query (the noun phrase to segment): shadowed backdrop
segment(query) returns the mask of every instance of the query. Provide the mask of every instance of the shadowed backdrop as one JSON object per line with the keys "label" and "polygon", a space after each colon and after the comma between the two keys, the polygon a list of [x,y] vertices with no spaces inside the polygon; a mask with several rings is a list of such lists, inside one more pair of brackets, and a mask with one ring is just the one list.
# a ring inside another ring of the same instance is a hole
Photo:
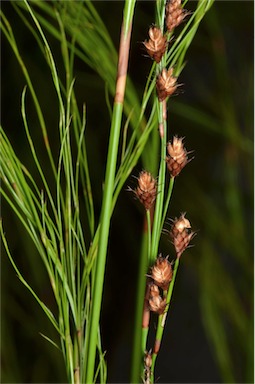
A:
{"label": "shadowed backdrop", "polygon": [[[182,84],[178,94],[168,102],[168,124],[171,132],[185,137],[186,148],[193,151],[194,158],[176,180],[168,217],[173,218],[185,212],[197,234],[192,243],[194,247],[189,248],[182,256],[155,374],[158,383],[216,383],[224,382],[249,383],[253,381],[253,160],[253,2],[216,1],[201,24],[186,57],[186,65],[178,81]],[[143,223],[143,213],[138,204],[126,189],[136,181],[131,177],[117,204],[112,222],[106,270],[102,314],[103,347],[106,351],[109,383],[124,383],[129,381],[138,263],[140,240]],[[42,333],[57,337],[38,305],[18,279],[2,247],[1,264],[1,364],[2,382],[16,383],[27,382],[66,382],[66,376],[61,354],[39,335]],[[89,162],[92,172],[92,183],[96,212],[100,212],[110,119],[105,96],[105,84],[98,74],[78,58],[74,67],[76,97],[81,108],[85,102],[87,112],[86,135]],[[18,155],[33,174],[35,167],[31,160],[20,111],[21,94],[26,82],[7,40],[2,35],[1,48],[2,54],[1,71],[2,79],[1,122]],[[53,88],[49,85],[49,75],[36,42],[14,9],[11,2],[1,2],[1,8],[11,23],[23,58],[35,83],[41,105],[44,112],[53,149],[58,153],[58,108]],[[50,285],[42,263],[23,228],[2,198],[1,216],[13,256],[31,284],[50,308],[55,309]],[[129,67],[129,75],[141,97],[152,62],[146,55],[142,44],[154,19],[154,1],[137,1]],[[124,2],[95,1],[94,5],[105,24],[117,50]],[[27,109],[32,133],[40,159],[46,157],[43,141],[37,126],[36,114],[28,96]],[[64,70],[58,41],[48,34],[49,41],[60,72]],[[163,236],[159,249],[171,259],[175,256],[168,236]],[[139,163],[132,173],[136,177],[142,168]],[[192,9],[194,2],[188,2],[186,8]]]}

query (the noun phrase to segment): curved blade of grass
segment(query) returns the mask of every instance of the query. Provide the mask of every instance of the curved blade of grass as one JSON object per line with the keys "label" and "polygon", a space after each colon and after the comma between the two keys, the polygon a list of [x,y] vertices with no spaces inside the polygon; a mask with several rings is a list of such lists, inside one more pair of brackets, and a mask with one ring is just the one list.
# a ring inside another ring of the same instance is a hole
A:
{"label": "curved blade of grass", "polygon": [[[91,1],[84,2],[59,2],[54,4],[60,15],[63,23],[68,34],[75,37],[77,44],[74,50],[75,54],[79,57],[102,77],[109,87],[110,92],[114,97],[115,91],[115,85],[117,61],[118,57],[115,47],[103,22]],[[41,24],[56,38],[61,40],[61,34],[51,21],[49,23],[49,17],[54,19],[54,11],[51,3],[45,2],[35,2],[32,7],[42,9],[45,14],[34,11]],[[140,103],[134,86],[131,81],[127,79],[126,99],[124,107],[124,111],[127,117],[134,108],[134,113],[131,120],[131,125],[135,127],[139,114],[139,107]],[[141,122],[142,126],[146,125],[144,118]],[[19,6],[24,8],[24,4],[20,3]]]}
{"label": "curved blade of grass", "polygon": [[30,292],[34,297],[51,322],[55,328],[61,336],[61,337],[65,337],[64,336],[61,332],[57,322],[54,316],[47,306],[41,301],[32,288],[27,282],[22,275],[19,270],[11,255],[4,232],[2,222],[2,220],[0,220],[0,231],[1,237],[3,241],[3,244],[7,253],[9,259],[18,277],[22,283]]}
{"label": "curved blade of grass", "polygon": [[49,143],[47,131],[45,122],[43,114],[37,97],[28,72],[26,67],[23,61],[17,46],[15,38],[13,34],[11,26],[4,14],[0,11],[1,19],[4,21],[0,23],[0,26],[4,34],[8,40],[18,61],[20,65],[27,82],[30,91],[32,96],[37,113],[38,118],[42,131],[47,152],[54,175],[56,176],[56,170],[51,150]]}

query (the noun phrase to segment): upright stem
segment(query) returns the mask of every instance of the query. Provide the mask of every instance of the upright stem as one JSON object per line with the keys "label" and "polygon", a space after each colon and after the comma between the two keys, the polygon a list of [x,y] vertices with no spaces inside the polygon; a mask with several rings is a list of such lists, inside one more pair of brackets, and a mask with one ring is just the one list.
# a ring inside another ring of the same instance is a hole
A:
{"label": "upright stem", "polygon": [[158,182],[158,193],[156,201],[155,211],[154,218],[152,234],[152,241],[151,260],[154,261],[157,256],[158,247],[161,234],[161,227],[163,211],[165,186],[166,166],[165,157],[166,153],[166,133],[167,129],[166,124],[166,102],[165,100],[159,103],[159,130],[161,141],[161,157],[159,173]]}
{"label": "upright stem", "polygon": [[[150,265],[153,260],[151,260],[151,220],[152,222],[153,220],[154,209],[153,208],[152,214],[150,210],[148,210],[146,211],[147,223],[148,231],[147,229],[148,235],[148,247],[147,251],[148,257],[148,262]],[[152,216],[152,220],[151,219],[151,214]]]}
{"label": "upright stem", "polygon": [[136,292],[136,303],[134,327],[133,343],[133,347],[131,367],[131,383],[138,383],[142,377],[143,361],[142,356],[143,358],[146,347],[146,343],[149,324],[149,313],[144,305],[145,300],[144,298],[146,286],[146,279],[147,281],[146,273],[148,270],[148,263],[150,263],[151,247],[151,224],[153,221],[154,208],[146,211],[146,216],[144,219],[144,225],[142,245],[140,255],[140,260],[138,273],[138,277],[139,275]]}
{"label": "upright stem", "polygon": [[144,353],[142,338],[142,323],[143,319],[144,299],[146,284],[146,274],[148,267],[148,240],[149,236],[148,231],[149,231],[146,217],[144,217],[144,227],[142,243],[140,255],[140,260],[139,264],[138,277],[136,292],[136,302],[134,326],[133,345],[131,365],[131,374],[130,383],[139,383],[141,380],[141,373],[142,357]]}
{"label": "upright stem", "polygon": [[155,341],[152,357],[152,365],[151,370],[152,378],[152,382],[154,382],[154,372],[156,359],[159,351],[163,334],[166,318],[169,308],[173,291],[173,289],[177,272],[179,264],[179,258],[176,258],[174,266],[173,275],[172,280],[170,284],[166,295],[166,299],[167,305],[164,313],[158,317],[158,322]]}
{"label": "upright stem", "polygon": [[120,132],[127,73],[132,23],[133,14],[134,12],[135,0],[127,0],[125,4],[120,43],[118,69],[114,104],[107,159],[105,183],[100,222],[100,228],[98,252],[96,263],[96,270],[95,274],[96,278],[92,295],[92,304],[89,325],[88,346],[86,372],[86,384],[91,384],[94,380],[94,373],[99,322],[101,308],[105,266],[108,242],[110,221],[111,219],[112,195],[113,197],[115,175]]}

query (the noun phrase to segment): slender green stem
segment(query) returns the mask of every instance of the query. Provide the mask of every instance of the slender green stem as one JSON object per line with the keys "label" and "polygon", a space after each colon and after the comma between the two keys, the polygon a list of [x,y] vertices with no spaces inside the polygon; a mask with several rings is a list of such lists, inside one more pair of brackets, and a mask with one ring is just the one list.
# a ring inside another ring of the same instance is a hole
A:
{"label": "slender green stem", "polygon": [[122,113],[123,105],[119,103],[114,105],[113,116],[114,116],[111,130],[106,172],[104,196],[103,199],[102,212],[100,222],[101,222],[99,239],[99,243],[95,275],[97,280],[96,281],[95,288],[93,294],[89,335],[90,340],[89,343],[89,349],[87,363],[87,376],[86,383],[92,383],[94,375],[94,368],[96,352],[97,337],[97,333],[101,307],[103,284],[104,280],[105,264],[107,250],[109,230],[111,215],[111,205],[117,156]]}
{"label": "slender green stem", "polygon": [[88,349],[86,371],[86,384],[94,382],[94,372],[99,321],[100,315],[106,258],[108,242],[110,222],[111,218],[112,210],[111,211],[113,193],[118,150],[124,97],[128,62],[132,22],[134,10],[135,0],[131,1],[126,1],[124,10],[123,19],[122,31],[120,44],[118,72],[115,98],[109,143],[105,182],[101,215],[100,221],[101,223],[100,227],[99,242],[95,273],[96,279],[95,283],[93,287],[91,313],[89,327],[89,334]]}
{"label": "slender green stem", "polygon": [[165,12],[165,0],[156,0],[156,17],[157,23],[163,31],[164,24]]}
{"label": "slender green stem", "polygon": [[[133,358],[131,378],[132,383],[140,381],[141,373],[140,369],[141,365],[141,353],[144,354],[148,332],[148,328],[141,328],[142,318],[144,307],[144,299],[146,279],[144,276],[149,265],[152,265],[157,255],[158,245],[161,233],[162,219],[162,215],[164,200],[165,173],[166,167],[165,159],[166,137],[166,122],[163,113],[163,103],[159,103],[159,115],[161,118],[159,119],[161,126],[163,129],[163,135],[161,135],[161,158],[159,174],[158,189],[158,193],[154,215],[153,222],[152,238],[149,230],[151,225],[150,213],[147,212],[148,231],[147,236],[148,247],[147,252],[147,264],[146,261],[146,257],[143,252],[141,256],[137,294],[137,300],[134,341]],[[142,347],[138,347],[138,343],[139,339]]]}
{"label": "slender green stem", "polygon": [[151,212],[150,210],[146,210],[147,226],[148,242],[148,246],[147,250],[148,254],[148,264],[150,265],[152,261],[151,258]]}
{"label": "slender green stem", "polygon": [[161,225],[161,229],[160,232],[162,232],[163,226],[168,210],[171,197],[173,189],[174,183],[174,178],[170,178],[168,189],[167,197],[166,198],[165,205],[162,217]]}
{"label": "slender green stem", "polygon": [[155,364],[158,353],[161,343],[163,335],[164,328],[167,314],[168,314],[169,309],[172,295],[175,281],[177,272],[179,265],[179,259],[178,257],[175,261],[172,280],[170,284],[167,292],[166,301],[167,303],[166,308],[164,313],[158,317],[158,321],[154,348],[152,355],[152,365],[151,369],[152,377],[152,383],[153,381],[155,368]]}
{"label": "slender green stem", "polygon": [[142,244],[140,254],[140,259],[138,273],[139,279],[138,277],[136,292],[136,303],[134,325],[133,348],[132,354],[131,369],[131,382],[136,383],[140,382],[141,378],[141,372],[142,356],[144,352],[142,338],[142,321],[143,315],[144,299],[146,283],[146,274],[148,266],[148,226],[144,225],[144,228],[142,240]]}
{"label": "slender green stem", "polygon": [[152,235],[152,241],[151,260],[155,260],[157,256],[159,242],[161,234],[161,226],[162,216],[164,201],[165,179],[166,173],[166,164],[165,160],[166,140],[167,142],[166,135],[166,121],[163,116],[164,102],[160,102],[159,105],[159,126],[161,130],[161,156],[159,173],[158,182],[158,193],[156,201],[155,209],[153,226]]}
{"label": "slender green stem", "polygon": [[134,327],[134,341],[132,357],[131,383],[139,382],[142,376],[142,371],[141,364],[143,364],[143,358],[144,352],[146,348],[146,343],[148,331],[148,328],[142,328],[142,323],[144,307],[144,298],[146,286],[146,273],[148,268],[148,264],[150,264],[151,246],[151,211],[146,209],[146,221],[144,225],[142,248],[140,254],[140,261],[138,274],[139,278],[138,280],[136,305]]}

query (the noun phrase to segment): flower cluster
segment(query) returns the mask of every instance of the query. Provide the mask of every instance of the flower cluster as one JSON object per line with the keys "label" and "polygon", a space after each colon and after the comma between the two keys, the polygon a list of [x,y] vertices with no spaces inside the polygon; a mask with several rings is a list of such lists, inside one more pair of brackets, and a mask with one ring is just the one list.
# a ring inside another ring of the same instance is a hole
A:
{"label": "flower cluster", "polygon": [[143,43],[148,53],[152,59],[156,61],[156,63],[159,63],[166,50],[167,46],[167,39],[165,35],[164,37],[159,27],[154,26],[149,29],[149,37],[151,38]]}
{"label": "flower cluster", "polygon": [[167,97],[172,95],[176,90],[178,86],[176,77],[173,76],[173,67],[168,70],[164,68],[163,68],[162,72],[157,76],[156,84],[156,88],[157,94],[159,101],[164,101]]}
{"label": "flower cluster", "polygon": [[147,284],[147,292],[148,306],[149,310],[158,314],[163,314],[165,310],[166,306],[166,301],[165,292],[167,292],[170,283],[172,279],[173,272],[172,270],[172,266],[168,259],[163,257],[159,255],[151,269],[151,274],[149,275],[150,279]]}
{"label": "flower cluster", "polygon": [[[159,320],[160,327],[164,327],[167,312],[172,292],[170,284],[173,283],[179,258],[188,246],[194,235],[189,221],[185,216],[185,214],[181,214],[180,218],[172,220],[171,228],[168,232],[175,249],[175,261],[169,262],[168,257],[163,257],[160,253],[151,267],[150,264],[147,277],[142,320],[142,327],[146,333],[149,329],[151,312],[161,317]],[[168,180],[170,189],[174,178],[178,175],[190,160],[186,149],[183,143],[184,137],[173,136],[173,139],[166,144],[166,140],[162,140],[162,145],[166,146],[167,152],[165,159],[163,155],[160,171],[166,168],[172,179],[161,177],[161,171],[159,179],[163,180],[159,186],[150,172],[146,171],[141,171],[137,180],[137,185],[133,192],[145,209],[148,226],[148,258],[150,261],[155,250],[151,243],[154,239],[155,229],[160,231],[163,219],[159,216],[166,213],[168,207],[163,207],[166,188],[164,180]],[[158,100],[161,104],[159,110],[161,114],[159,121],[159,130],[161,139],[164,138],[167,115],[166,99],[176,93],[178,87],[177,78],[174,73],[174,67],[164,68],[164,64],[167,60],[164,56],[169,45],[173,29],[177,27],[184,19],[188,13],[182,8],[181,0],[170,0],[166,5],[166,16],[165,21],[167,32],[164,34],[162,30],[156,26],[152,26],[149,30],[149,39],[143,43],[149,56],[157,63],[156,90]],[[150,384],[154,368],[153,359],[160,349],[161,339],[156,337],[153,349],[148,352],[144,350],[144,361],[143,384]],[[156,209],[154,218],[154,207],[157,198]],[[163,201],[159,198],[163,193]],[[166,161],[166,166],[162,163]]]}
{"label": "flower cluster", "polygon": [[152,358],[151,353],[152,355],[152,350],[148,351],[150,352],[145,351],[144,358],[144,378],[143,383],[146,384],[151,384],[151,374]]}
{"label": "flower cluster", "polygon": [[156,313],[159,314],[159,315],[164,313],[166,306],[166,298],[162,298],[158,286],[154,284],[150,284],[149,287],[149,297],[148,302],[149,308],[151,311]]}
{"label": "flower cluster", "polygon": [[167,258],[164,258],[160,255],[151,269],[151,277],[156,285],[164,290],[168,290],[169,284],[172,279],[172,268],[171,264],[168,260]]}
{"label": "flower cluster", "polygon": [[185,250],[188,246],[191,240],[194,236],[195,232],[191,230],[191,226],[189,220],[185,218],[185,213],[182,213],[179,219],[175,218],[173,221],[170,233],[170,236],[174,245],[176,253],[177,258],[180,258],[181,255]]}
{"label": "flower cluster", "polygon": [[142,204],[146,210],[150,210],[153,206],[156,198],[157,190],[157,183],[150,173],[146,171],[142,171],[139,175],[138,181],[138,185],[134,192],[136,196]]}
{"label": "flower cluster", "polygon": [[[168,40],[168,34],[164,35],[160,28],[156,26],[152,26],[149,30],[149,40],[143,42],[147,52],[149,55],[157,64],[161,62],[161,60],[167,49],[169,41]],[[177,78],[173,76],[174,68],[170,67],[169,69],[163,68],[161,72],[157,75],[156,84],[156,88],[159,101],[162,102],[168,97],[174,94],[178,85],[177,82]],[[167,30],[170,34],[173,30],[173,29],[179,25],[189,13],[183,9],[181,4],[181,0],[170,0],[166,5],[166,13],[165,22]]]}
{"label": "flower cluster", "polygon": [[186,10],[182,8],[181,1],[182,0],[170,0],[166,5],[166,21],[165,19],[167,30],[170,32],[183,22],[184,18],[190,13],[186,11]]}
{"label": "flower cluster", "polygon": [[171,177],[174,177],[178,175],[188,162],[189,161],[188,157],[188,153],[186,149],[183,144],[183,139],[185,138],[179,138],[176,136],[174,136],[172,142],[167,143],[167,150],[168,154],[166,158],[167,167]]}

